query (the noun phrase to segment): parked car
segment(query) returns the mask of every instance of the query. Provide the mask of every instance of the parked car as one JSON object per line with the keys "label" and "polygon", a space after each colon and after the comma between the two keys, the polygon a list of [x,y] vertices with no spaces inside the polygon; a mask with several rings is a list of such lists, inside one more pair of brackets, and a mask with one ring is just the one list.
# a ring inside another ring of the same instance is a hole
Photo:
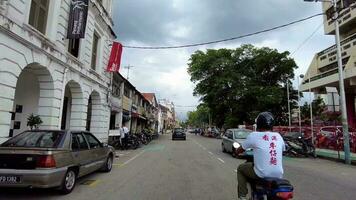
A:
{"label": "parked car", "polygon": [[67,194],[71,192],[74,188],[78,178],[98,170],[109,172],[111,171],[114,157],[114,148],[102,143],[94,136],[90,132],[77,131],[41,130],[26,131],[8,140],[0,145],[0,187],[58,188],[62,193]]}
{"label": "parked car", "polygon": [[221,145],[222,147],[222,151],[225,152],[231,153],[234,157],[237,157],[241,155],[236,155],[236,151],[235,151],[241,144],[241,143],[245,141],[247,137],[252,131],[247,129],[227,129],[225,133],[223,137],[222,136],[222,141]]}
{"label": "parked car", "polygon": [[181,128],[174,128],[172,135],[172,140],[179,139],[187,140],[186,139],[186,135],[183,129]]}
{"label": "parked car", "polygon": [[195,129],[193,128],[189,128],[187,131],[187,132],[192,133],[196,132],[195,131]]}

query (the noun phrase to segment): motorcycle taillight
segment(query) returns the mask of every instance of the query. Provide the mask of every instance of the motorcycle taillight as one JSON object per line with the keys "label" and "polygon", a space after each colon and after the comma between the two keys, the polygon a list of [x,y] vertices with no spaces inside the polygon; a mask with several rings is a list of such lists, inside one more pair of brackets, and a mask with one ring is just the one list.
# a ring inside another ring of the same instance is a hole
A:
{"label": "motorcycle taillight", "polygon": [[278,197],[282,200],[288,200],[293,198],[293,192],[279,192],[275,195]]}

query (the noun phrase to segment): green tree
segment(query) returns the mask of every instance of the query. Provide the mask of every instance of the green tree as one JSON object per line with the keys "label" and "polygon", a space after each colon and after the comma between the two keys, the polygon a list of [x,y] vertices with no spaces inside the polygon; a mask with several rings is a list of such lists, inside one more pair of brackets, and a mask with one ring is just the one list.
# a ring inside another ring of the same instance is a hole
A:
{"label": "green tree", "polygon": [[[279,53],[277,50],[268,48],[258,48],[251,45],[244,45],[236,49],[209,49],[205,52],[201,51],[197,51],[190,57],[188,71],[191,77],[191,81],[195,83],[194,95],[200,97],[202,102],[208,107],[216,125],[220,127],[224,125],[228,127],[234,127],[245,122],[252,123],[259,112],[264,111],[269,111],[274,114],[278,124],[287,124],[288,120],[287,94],[286,82],[294,77],[294,71],[296,64],[293,59],[289,57],[289,52],[285,52]],[[297,92],[290,86],[291,96],[291,100],[297,99]],[[291,101],[292,109],[296,106],[295,102]]]}
{"label": "green tree", "polygon": [[208,124],[209,122],[209,109],[206,105],[202,104],[197,107],[197,110],[188,112],[188,119],[187,121],[188,125],[196,127],[201,127],[205,124]]}
{"label": "green tree", "polygon": [[[313,116],[315,116],[315,118],[319,118],[323,116],[323,112],[325,111],[326,106],[323,100],[319,97],[315,99],[314,99],[312,103],[312,106]],[[303,106],[301,108],[301,118],[303,119],[310,120],[310,103],[305,102]]]}

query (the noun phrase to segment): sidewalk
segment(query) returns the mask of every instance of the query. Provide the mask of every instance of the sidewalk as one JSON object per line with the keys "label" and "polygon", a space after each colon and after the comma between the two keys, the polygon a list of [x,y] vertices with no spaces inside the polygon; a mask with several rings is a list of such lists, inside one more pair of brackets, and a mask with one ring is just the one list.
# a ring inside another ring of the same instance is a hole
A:
{"label": "sidewalk", "polygon": [[[317,148],[316,151],[318,156],[323,158],[335,160],[342,161],[344,160],[344,152],[340,150],[338,155],[338,151],[337,151],[326,149],[321,149]],[[351,160],[353,164],[356,164],[356,153],[351,153]]]}

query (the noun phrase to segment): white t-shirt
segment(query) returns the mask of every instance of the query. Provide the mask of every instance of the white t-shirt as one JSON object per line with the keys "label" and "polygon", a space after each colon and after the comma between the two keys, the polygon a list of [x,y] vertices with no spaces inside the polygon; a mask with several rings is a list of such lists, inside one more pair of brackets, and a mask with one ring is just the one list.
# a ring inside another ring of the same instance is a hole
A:
{"label": "white t-shirt", "polygon": [[120,128],[120,137],[121,139],[125,138],[125,134],[123,128]]}
{"label": "white t-shirt", "polygon": [[129,129],[127,127],[123,127],[123,131],[125,135],[126,134],[129,133]]}
{"label": "white t-shirt", "polygon": [[283,139],[279,133],[273,132],[253,132],[248,135],[246,140],[242,144],[242,148],[246,150],[247,149],[252,148],[254,157],[254,170],[257,175],[261,178],[269,177],[282,178],[283,176],[283,167],[282,162],[283,152],[285,149],[285,144]]}

